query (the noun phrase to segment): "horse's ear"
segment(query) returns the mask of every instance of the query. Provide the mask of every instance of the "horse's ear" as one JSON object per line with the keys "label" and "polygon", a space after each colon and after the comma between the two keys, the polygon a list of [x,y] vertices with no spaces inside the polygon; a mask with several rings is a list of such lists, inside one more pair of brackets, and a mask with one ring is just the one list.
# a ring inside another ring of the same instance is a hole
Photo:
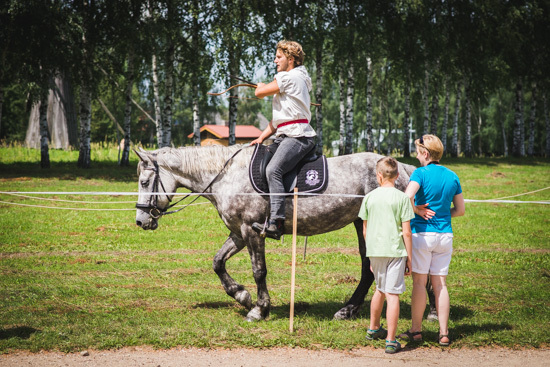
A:
{"label": "horse's ear", "polygon": [[134,153],[138,156],[141,161],[147,163],[149,160],[148,156],[146,155],[146,151],[142,149],[141,148],[141,153],[139,152],[135,149],[133,149]]}

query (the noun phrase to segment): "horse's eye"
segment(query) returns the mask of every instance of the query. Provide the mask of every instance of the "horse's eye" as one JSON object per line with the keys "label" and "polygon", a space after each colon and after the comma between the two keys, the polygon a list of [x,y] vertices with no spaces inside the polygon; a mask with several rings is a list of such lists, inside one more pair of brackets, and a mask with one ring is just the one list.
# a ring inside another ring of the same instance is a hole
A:
{"label": "horse's eye", "polygon": [[141,181],[142,188],[143,187],[148,187],[149,185],[149,180],[145,180]]}

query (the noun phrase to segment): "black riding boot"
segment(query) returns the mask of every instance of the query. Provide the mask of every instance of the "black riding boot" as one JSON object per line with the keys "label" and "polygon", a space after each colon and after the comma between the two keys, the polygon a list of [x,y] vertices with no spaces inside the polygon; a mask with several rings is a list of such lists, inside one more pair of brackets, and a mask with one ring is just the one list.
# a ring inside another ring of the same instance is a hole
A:
{"label": "black riding boot", "polygon": [[253,230],[260,234],[260,235],[279,240],[283,234],[284,226],[284,219],[271,220],[270,218],[264,232],[264,225],[257,222],[253,223],[252,226]]}

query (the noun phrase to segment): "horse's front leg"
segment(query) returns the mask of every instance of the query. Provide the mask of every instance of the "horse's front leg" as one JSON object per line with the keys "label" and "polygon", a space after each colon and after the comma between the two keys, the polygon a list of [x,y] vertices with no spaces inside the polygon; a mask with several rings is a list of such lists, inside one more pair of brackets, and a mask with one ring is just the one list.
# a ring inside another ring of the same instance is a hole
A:
{"label": "horse's front leg", "polygon": [[267,268],[265,258],[265,239],[261,238],[250,226],[243,224],[242,229],[243,237],[248,249],[251,259],[253,274],[257,287],[257,301],[256,305],[247,315],[247,321],[259,321],[268,317],[270,310],[270,297],[268,292],[266,280],[267,274]]}
{"label": "horse's front leg", "polygon": [[366,257],[366,245],[363,233],[363,221],[359,218],[354,221],[355,228],[357,233],[359,244],[359,250],[361,258],[362,267],[361,274],[361,279],[355,291],[350,299],[342,309],[335,313],[334,319],[349,319],[357,315],[372,284],[374,280],[374,276],[370,268],[370,261],[368,257]]}
{"label": "horse's front leg", "polygon": [[233,233],[231,233],[220,250],[218,252],[214,258],[213,263],[213,268],[220,280],[227,294],[236,300],[248,310],[252,309],[252,302],[250,294],[244,287],[243,285],[237,283],[226,271],[226,262],[234,255],[243,249],[245,245],[243,239]]}

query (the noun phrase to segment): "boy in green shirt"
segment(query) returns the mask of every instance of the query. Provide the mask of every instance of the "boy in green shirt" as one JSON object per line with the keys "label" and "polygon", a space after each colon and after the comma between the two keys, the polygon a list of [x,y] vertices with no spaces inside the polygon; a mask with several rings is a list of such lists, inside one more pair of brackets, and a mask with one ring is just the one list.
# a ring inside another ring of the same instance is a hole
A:
{"label": "boy in green shirt", "polygon": [[[404,275],[410,275],[412,246],[412,238],[410,220],[414,218],[414,214],[411,202],[407,195],[395,188],[395,182],[398,177],[398,163],[394,158],[384,157],[378,161],[376,166],[377,178],[380,187],[367,194],[363,200],[359,213],[359,217],[364,220],[364,230],[367,252],[376,283],[376,290],[371,301],[371,314],[370,325],[366,335],[367,340],[386,338],[386,353],[395,353],[401,349],[401,345],[396,339],[396,330],[400,311],[399,302],[399,295],[405,291]],[[386,318],[388,326],[388,331],[381,327],[380,320],[385,299],[387,306]]]}

